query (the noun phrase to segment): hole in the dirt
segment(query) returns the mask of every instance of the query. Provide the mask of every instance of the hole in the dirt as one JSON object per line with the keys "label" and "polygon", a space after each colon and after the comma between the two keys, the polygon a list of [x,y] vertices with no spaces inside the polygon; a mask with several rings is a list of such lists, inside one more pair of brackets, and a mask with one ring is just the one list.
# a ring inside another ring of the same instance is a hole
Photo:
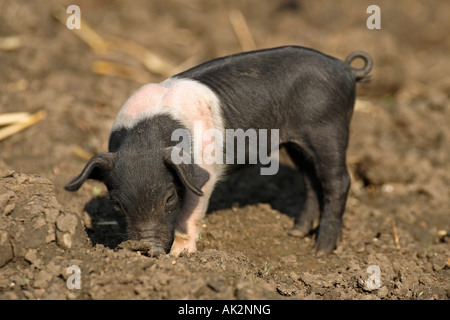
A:
{"label": "hole in the dirt", "polygon": [[104,245],[106,247],[113,249],[119,244],[127,239],[126,230],[126,222],[125,218],[122,214],[115,211],[111,202],[108,196],[91,199],[85,206],[85,210],[90,216],[92,220],[92,224],[90,228],[86,228],[87,233],[93,245],[100,244]]}

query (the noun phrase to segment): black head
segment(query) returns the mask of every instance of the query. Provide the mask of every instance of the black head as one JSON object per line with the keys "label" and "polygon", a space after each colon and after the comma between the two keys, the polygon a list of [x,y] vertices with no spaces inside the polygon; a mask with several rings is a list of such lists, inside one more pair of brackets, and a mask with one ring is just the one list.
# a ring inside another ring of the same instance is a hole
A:
{"label": "black head", "polygon": [[[150,137],[144,134],[144,138],[131,135],[127,135],[115,152],[110,152],[97,155],[90,159],[81,173],[65,186],[66,191],[77,191],[87,179],[93,179],[101,181],[107,186],[110,197],[116,208],[126,215],[128,223],[128,234],[131,239],[149,241],[152,245],[152,250],[169,251],[173,240],[175,223],[183,208],[183,199],[187,188],[199,196],[203,195],[201,189],[208,180],[210,175],[203,169],[194,163],[174,163],[171,156],[174,146],[164,147],[160,139],[149,146],[147,142]],[[140,136],[145,131],[141,127]]]}

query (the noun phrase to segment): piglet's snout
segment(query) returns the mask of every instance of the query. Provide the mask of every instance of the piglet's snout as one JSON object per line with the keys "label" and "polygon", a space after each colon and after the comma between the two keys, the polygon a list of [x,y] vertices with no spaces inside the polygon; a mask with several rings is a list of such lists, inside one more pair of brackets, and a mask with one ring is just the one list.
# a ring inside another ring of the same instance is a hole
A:
{"label": "piglet's snout", "polygon": [[147,253],[148,256],[152,257],[156,257],[160,255],[165,253],[166,252],[162,249],[145,240],[127,240],[118,245],[119,250],[120,249],[126,249],[132,251],[137,251]]}
{"label": "piglet's snout", "polygon": [[161,254],[168,253],[170,249],[172,242],[172,238],[167,234],[160,228],[130,228],[128,233],[130,238],[143,244],[146,244],[150,256],[157,256]]}

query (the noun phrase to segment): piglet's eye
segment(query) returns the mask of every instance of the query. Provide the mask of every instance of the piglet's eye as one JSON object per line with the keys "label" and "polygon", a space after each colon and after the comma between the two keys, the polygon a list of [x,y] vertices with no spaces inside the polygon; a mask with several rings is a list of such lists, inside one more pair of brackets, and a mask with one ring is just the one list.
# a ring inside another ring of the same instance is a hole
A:
{"label": "piglet's eye", "polygon": [[121,209],[119,204],[115,203],[114,202],[113,206],[116,211],[120,211]]}
{"label": "piglet's eye", "polygon": [[122,209],[120,203],[118,201],[112,200],[113,209],[116,211],[121,211]]}
{"label": "piglet's eye", "polygon": [[173,206],[175,203],[176,205],[177,197],[176,193],[172,191],[167,197],[166,200],[165,205],[168,206]]}

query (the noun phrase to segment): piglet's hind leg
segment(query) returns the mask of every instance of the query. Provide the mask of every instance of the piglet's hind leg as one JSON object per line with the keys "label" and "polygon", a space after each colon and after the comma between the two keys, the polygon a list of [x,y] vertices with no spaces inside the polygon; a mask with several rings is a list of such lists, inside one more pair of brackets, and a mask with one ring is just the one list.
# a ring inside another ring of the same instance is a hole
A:
{"label": "piglet's hind leg", "polygon": [[313,252],[318,256],[330,253],[336,248],[337,243],[341,237],[343,223],[342,218],[345,210],[346,202],[350,185],[350,177],[347,170],[345,156],[347,144],[347,140],[345,136],[334,140],[332,137],[339,137],[338,131],[334,135],[330,134],[329,139],[322,143],[320,148],[314,149],[315,169],[321,191],[319,202],[321,211],[320,222]]}

